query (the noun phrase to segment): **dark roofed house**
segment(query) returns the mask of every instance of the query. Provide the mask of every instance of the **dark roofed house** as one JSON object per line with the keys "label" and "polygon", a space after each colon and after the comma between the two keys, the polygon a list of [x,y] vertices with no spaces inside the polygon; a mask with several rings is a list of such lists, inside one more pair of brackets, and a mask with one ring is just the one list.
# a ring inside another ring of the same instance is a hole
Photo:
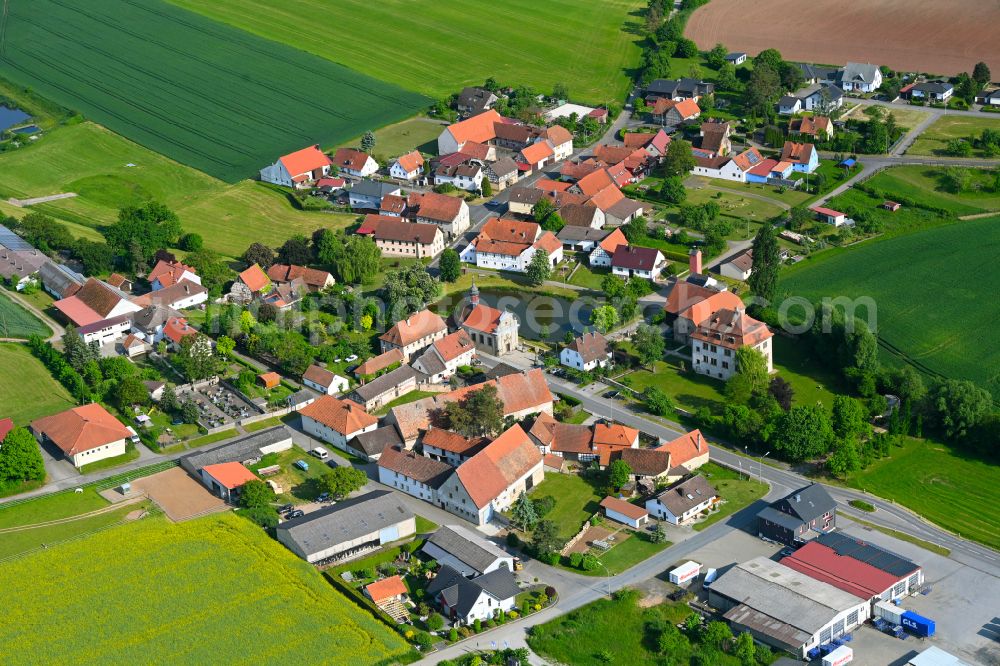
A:
{"label": "dark roofed house", "polygon": [[501,191],[517,182],[519,172],[516,162],[511,158],[507,156],[502,156],[492,162],[486,162],[484,169],[486,175],[491,184],[492,188],[496,191]]}
{"label": "dark roofed house", "polygon": [[655,481],[673,476],[682,476],[687,473],[687,469],[681,466],[671,469],[671,454],[666,451],[644,448],[628,448],[616,453],[618,457],[629,465],[635,480],[650,479]]}
{"label": "dark roofed house", "polygon": [[401,366],[369,382],[358,387],[350,394],[349,398],[361,405],[369,412],[376,410],[395,399],[417,388],[417,384],[422,380],[423,375],[408,365]]}
{"label": "dark roofed house", "polygon": [[460,572],[464,576],[479,576],[501,568],[513,570],[513,557],[477,532],[459,525],[444,525],[430,536],[421,550],[429,557]]}
{"label": "dark roofed house", "polygon": [[237,462],[249,465],[258,462],[264,455],[290,449],[292,445],[291,431],[284,425],[262,430],[225,444],[203,451],[192,453],[180,459],[181,466],[191,474],[197,476],[200,469],[208,465]]}
{"label": "dark roofed house", "polygon": [[798,545],[836,528],[836,503],[821,484],[813,483],[773,503],[758,513],[757,530],[760,535],[788,545]]}
{"label": "dark roofed house", "polygon": [[557,239],[562,243],[565,249],[589,252],[595,248],[598,243],[608,236],[612,232],[601,229],[596,229],[585,226],[571,226],[568,224],[556,234]]}
{"label": "dark roofed house", "polygon": [[599,366],[604,368],[612,361],[612,353],[610,345],[604,336],[596,332],[587,332],[576,338],[560,352],[560,361],[562,365],[583,371],[589,371]]}
{"label": "dark roofed house", "polygon": [[390,425],[380,427],[370,431],[361,433],[356,436],[354,440],[354,447],[364,452],[370,461],[377,461],[385,449],[395,446],[402,447],[403,443],[395,426]]}
{"label": "dark roofed house", "polygon": [[947,101],[951,97],[954,92],[954,86],[946,81],[940,80],[926,81],[917,83],[910,88],[909,94],[911,99],[918,100],[926,100],[932,103],[942,103]]}
{"label": "dark roofed house", "polygon": [[468,625],[472,624],[477,620],[485,621],[493,618],[496,609],[506,612],[514,609],[516,596],[520,591],[513,573],[505,567],[470,580],[449,566],[444,565],[427,587],[427,594],[439,604],[447,617],[456,623]]}
{"label": "dark roofed house", "polygon": [[717,492],[702,475],[695,475],[684,479],[659,493],[656,497],[647,500],[646,507],[650,514],[660,519],[665,520],[675,525],[681,525],[695,518],[703,512],[707,512],[712,505],[718,500]]}
{"label": "dark roofed house", "polygon": [[467,87],[462,90],[457,99],[456,106],[459,113],[471,115],[478,114],[493,108],[499,98],[490,91],[480,87]]}
{"label": "dark roofed house", "polygon": [[612,257],[612,270],[613,274],[628,278],[633,276],[656,280],[666,265],[666,261],[662,253],[654,248],[625,245],[619,245]]}
{"label": "dark roofed house", "polygon": [[378,461],[378,476],[381,483],[426,501],[433,502],[437,490],[452,473],[455,469],[446,463],[418,454],[413,451],[393,446],[384,449]]}
{"label": "dark roofed house", "polygon": [[415,515],[404,504],[400,495],[392,491],[379,490],[339,502],[312,512],[301,517],[279,523],[276,529],[277,539],[300,557],[313,564],[347,561],[378,550],[381,546],[416,534]]}
{"label": "dark roofed house", "polygon": [[649,83],[646,88],[644,97],[648,100],[655,100],[661,98],[677,100],[692,99],[697,102],[700,97],[714,93],[714,84],[689,77],[673,80],[657,79]]}

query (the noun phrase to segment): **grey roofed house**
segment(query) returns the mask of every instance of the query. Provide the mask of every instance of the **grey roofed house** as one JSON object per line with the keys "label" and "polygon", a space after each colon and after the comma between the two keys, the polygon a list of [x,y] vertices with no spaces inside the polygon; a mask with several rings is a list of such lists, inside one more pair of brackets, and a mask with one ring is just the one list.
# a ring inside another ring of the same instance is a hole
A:
{"label": "grey roofed house", "polygon": [[429,536],[423,548],[425,552],[439,561],[459,571],[465,576],[479,575],[496,568],[496,563],[500,560],[511,561],[513,557],[478,533],[459,525],[444,525]]}
{"label": "grey roofed house", "polygon": [[381,395],[414,378],[419,382],[424,375],[408,365],[402,365],[397,368],[363,385],[357,387],[351,395],[352,399],[356,397],[360,399],[359,403],[364,404],[376,399]]}
{"label": "grey roofed house", "polygon": [[797,91],[794,96],[804,101],[816,96],[818,102],[822,98],[824,91],[829,102],[836,102],[844,97],[844,91],[836,85],[828,83],[815,83]]}
{"label": "grey roofed house", "polygon": [[523,204],[532,206],[546,195],[543,191],[532,186],[516,186],[509,189],[508,199],[510,202]]}
{"label": "grey roofed house", "polygon": [[608,236],[611,232],[610,230],[594,229],[588,226],[574,226],[566,225],[556,235],[558,239],[565,245],[574,244],[584,241],[599,242]]}
{"label": "grey roofed house", "polygon": [[145,333],[151,334],[164,325],[172,317],[180,317],[181,313],[165,305],[159,304],[152,304],[133,314],[133,327]]}
{"label": "grey roofed house", "polygon": [[925,95],[936,94],[940,95],[954,90],[954,86],[946,81],[934,80],[936,81],[926,81],[915,84],[911,90],[919,90]]}
{"label": "grey roofed house", "polygon": [[714,93],[714,84],[687,77],[676,80],[655,79],[646,87],[645,96],[650,97],[681,97],[690,98]]}
{"label": "grey roofed house", "polygon": [[827,67],[806,63],[797,63],[797,65],[802,72],[803,76],[806,81],[814,81],[818,82],[827,81],[832,81],[836,79],[839,69],[835,67]]}
{"label": "grey roofed house", "polygon": [[518,168],[516,162],[511,158],[507,156],[503,156],[492,162],[486,163],[485,168],[488,176],[491,180],[498,181],[501,179],[517,172]]}
{"label": "grey roofed house", "polygon": [[502,568],[470,580],[466,578],[459,572],[444,564],[436,576],[427,586],[427,594],[435,598],[440,594],[443,598],[445,604],[461,618],[468,616],[474,605],[484,591],[500,601],[514,597],[521,591],[511,570]]}
{"label": "grey roofed house", "polygon": [[319,553],[415,518],[413,512],[403,503],[401,495],[389,490],[377,490],[357,497],[341,501],[334,505],[325,507],[302,516],[279,524],[276,531],[284,534],[293,541],[307,559],[313,554]]}
{"label": "grey roofed house", "polygon": [[793,492],[787,496],[774,502],[771,506],[780,510],[787,507],[789,513],[800,518],[802,522],[809,522],[822,516],[826,513],[835,509],[836,503],[822,485],[817,483],[813,483],[808,486]]}
{"label": "grey roofed house", "polygon": [[595,206],[583,204],[568,204],[559,209],[558,213],[565,223],[566,227],[575,227],[590,228],[593,223],[594,218],[598,210]]}
{"label": "grey roofed house", "polygon": [[390,194],[396,194],[401,188],[395,184],[365,179],[353,185],[350,191],[353,194],[369,197],[377,197],[380,201],[383,196]]}
{"label": "grey roofed house", "polygon": [[792,108],[796,103],[800,101],[799,97],[792,95],[784,95],[779,99],[778,103],[779,107],[786,108]]}
{"label": "grey roofed house", "polygon": [[432,345],[427,348],[421,355],[414,360],[413,364],[420,367],[423,373],[429,376],[433,376],[447,371],[447,367]]}
{"label": "grey roofed house", "polygon": [[856,63],[848,62],[843,68],[837,78],[837,82],[847,82],[869,84],[873,83],[879,71],[879,66],[869,63]]}
{"label": "grey roofed house", "polygon": [[492,380],[497,378],[514,374],[518,374],[522,372],[522,370],[516,367],[510,365],[504,362],[500,362],[495,366],[487,371],[485,375],[486,380]]}
{"label": "grey roofed house", "polygon": [[454,468],[446,463],[417,453],[399,446],[384,449],[379,459],[378,464],[380,470],[384,469],[392,472],[434,489],[438,489],[454,472]]}
{"label": "grey roofed house", "polygon": [[282,425],[266,429],[246,436],[229,443],[221,445],[205,451],[196,452],[181,458],[182,467],[194,474],[200,469],[208,465],[231,462],[239,462],[254,461],[260,458],[266,453],[291,448],[292,443],[291,432],[287,427]]}
{"label": "grey roofed house", "polygon": [[371,459],[378,458],[386,448],[394,446],[402,446],[403,442],[395,426],[393,425],[387,425],[356,435],[351,444],[352,448],[359,449]]}
{"label": "grey roofed house", "polygon": [[[710,595],[724,597],[735,604],[726,616],[743,606],[792,627],[804,636],[799,643],[803,643],[825,626],[838,614],[864,602],[864,600],[765,557],[761,556],[736,565],[712,583]],[[746,624],[745,620],[734,619],[737,623]]]}
{"label": "grey roofed house", "polygon": [[707,481],[704,476],[699,474],[684,480],[668,488],[656,496],[657,500],[675,516],[683,516],[684,513],[711,498],[717,496],[717,492]]}
{"label": "grey roofed house", "polygon": [[498,99],[495,94],[481,87],[466,87],[460,93],[457,100],[457,105],[459,110],[471,113],[478,113],[492,108]]}
{"label": "grey roofed house", "polygon": [[40,268],[39,275],[45,290],[58,299],[66,298],[76,292],[87,281],[83,276],[62,264],[49,261]]}
{"label": "grey roofed house", "polygon": [[286,398],[286,402],[289,407],[293,409],[298,409],[311,403],[319,397],[315,392],[308,389],[302,389],[294,393],[293,393]]}
{"label": "grey roofed house", "polygon": [[11,251],[37,251],[33,246],[5,225],[0,224],[0,246]]}
{"label": "grey roofed house", "polygon": [[625,220],[629,219],[636,214],[642,212],[645,206],[643,204],[628,198],[622,198],[610,207],[606,212],[609,216],[621,220]]}

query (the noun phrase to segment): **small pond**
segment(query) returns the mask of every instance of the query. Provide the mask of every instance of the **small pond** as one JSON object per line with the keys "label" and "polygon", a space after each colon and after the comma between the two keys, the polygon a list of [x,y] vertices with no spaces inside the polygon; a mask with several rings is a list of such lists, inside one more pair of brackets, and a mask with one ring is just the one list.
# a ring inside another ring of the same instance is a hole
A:
{"label": "small pond", "polygon": [[32,124],[33,125],[24,126],[15,129],[11,131],[16,134],[27,135],[33,135],[37,134],[41,132],[41,128],[36,125]]}
{"label": "small pond", "polygon": [[[515,289],[503,289],[484,287],[480,289],[480,302],[501,310],[507,309],[514,312],[520,323],[520,337],[537,341],[543,338],[544,327],[548,326],[547,340],[554,341],[562,340],[566,331],[573,330],[577,335],[590,325],[591,311],[600,303],[591,296],[583,296],[577,300],[519,291]],[[468,303],[468,293],[460,292],[448,295],[430,308],[446,318],[461,311]]]}
{"label": "small pond", "polygon": [[10,108],[6,106],[0,105],[0,132],[29,120],[30,116],[19,109],[14,108]]}

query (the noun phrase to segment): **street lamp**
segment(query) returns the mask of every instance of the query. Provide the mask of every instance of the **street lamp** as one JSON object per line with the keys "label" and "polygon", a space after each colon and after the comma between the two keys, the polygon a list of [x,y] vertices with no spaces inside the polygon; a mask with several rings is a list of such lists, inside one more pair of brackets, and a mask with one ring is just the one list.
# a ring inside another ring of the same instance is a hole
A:
{"label": "street lamp", "polygon": [[769,455],[770,451],[767,451],[767,452],[761,455],[759,459],[759,479],[762,483],[762,462],[763,458]]}
{"label": "street lamp", "polygon": [[609,571],[600,559],[596,560],[605,571],[606,575],[607,587],[609,599],[612,599],[611,584],[610,586],[611,580],[611,576]]}

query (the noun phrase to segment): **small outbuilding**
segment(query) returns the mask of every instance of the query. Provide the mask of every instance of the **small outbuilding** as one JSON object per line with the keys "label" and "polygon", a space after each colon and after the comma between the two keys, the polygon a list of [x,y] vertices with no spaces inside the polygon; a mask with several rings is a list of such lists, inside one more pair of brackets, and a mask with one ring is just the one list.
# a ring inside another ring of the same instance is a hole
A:
{"label": "small outbuilding", "polygon": [[273,389],[280,385],[281,378],[279,374],[275,372],[268,372],[264,373],[258,374],[257,379],[262,386],[267,389]]}
{"label": "small outbuilding", "polygon": [[610,496],[605,498],[601,501],[600,505],[604,510],[606,517],[634,528],[638,528],[648,522],[648,512],[642,507],[630,503],[624,500]]}

